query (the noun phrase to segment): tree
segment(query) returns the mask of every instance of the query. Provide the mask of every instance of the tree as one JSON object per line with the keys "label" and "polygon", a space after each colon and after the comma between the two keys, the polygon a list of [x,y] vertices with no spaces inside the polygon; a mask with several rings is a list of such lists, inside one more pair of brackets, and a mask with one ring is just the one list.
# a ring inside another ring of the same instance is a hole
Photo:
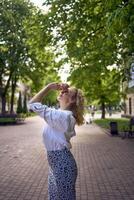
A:
{"label": "tree", "polygon": [[0,28],[0,89],[0,96],[2,100],[2,113],[5,114],[6,102],[6,97],[10,87],[11,87],[11,107],[10,112],[13,112],[14,98],[17,85],[18,81],[20,80],[29,82],[31,80],[35,88],[40,87],[45,78],[47,79],[46,74],[50,71],[55,74],[55,69],[56,64],[54,61],[54,55],[51,50],[49,46],[50,36],[45,30],[45,25],[41,25],[46,21],[47,17],[39,10],[32,5],[29,1],[23,0],[3,0],[0,4],[1,19]]}
{"label": "tree", "polygon": [[[68,79],[70,80],[72,85],[74,85],[79,88],[81,88],[84,92],[88,104],[93,104],[91,103],[95,101],[101,106],[102,114],[101,118],[105,118],[105,112],[106,106],[113,105],[117,105],[115,104],[119,103],[121,95],[120,90],[120,80],[119,76],[117,79],[117,73],[116,69],[111,70],[107,70],[107,74],[105,71],[105,75],[103,72],[101,75],[97,76],[95,74],[90,77],[88,78],[90,79],[85,79],[86,76],[87,78],[87,73],[88,73],[87,69],[84,70],[79,68],[73,72],[72,73],[70,78]],[[80,80],[77,78],[80,74]]]}
{"label": "tree", "polygon": [[[57,96],[58,92],[52,91],[50,91],[47,96],[43,99],[43,103],[48,105],[51,106],[55,106],[57,103]],[[46,80],[45,79],[44,84],[45,86],[51,82],[60,82],[60,77],[57,77],[56,73],[54,78],[54,74],[48,74],[48,76]]]}
{"label": "tree", "polygon": [[[73,84],[77,85],[82,88],[86,91],[86,95],[88,99],[98,99],[102,106],[102,117],[105,117],[104,111],[105,103],[109,101],[108,99],[119,99],[120,87],[120,82],[124,77],[122,64],[124,61],[124,53],[126,56],[126,50],[132,53],[133,47],[133,32],[134,28],[132,19],[134,15],[132,11],[134,6],[133,1],[119,0],[117,1],[113,0],[107,1],[97,0],[85,1],[81,0],[75,1],[62,1],[48,0],[44,3],[51,6],[49,13],[49,26],[51,31],[55,30],[56,34],[53,40],[57,44],[59,44],[59,40],[61,41],[68,56],[68,62],[71,63],[72,70],[72,74],[70,78]],[[117,68],[113,71],[116,78],[113,79],[116,81],[111,81],[109,86],[109,82],[108,78],[113,77],[113,73],[109,70],[108,71],[108,66],[112,65],[116,64]],[[115,96],[115,88],[118,92]],[[127,28],[129,25],[129,29]]]}
{"label": "tree", "polygon": [[[22,25],[25,18],[29,16],[31,12],[31,3],[30,5],[27,1],[21,0],[17,1],[17,0],[13,1],[11,0],[5,1],[7,0],[3,0],[0,4],[1,21],[0,26],[0,55],[1,59],[0,66],[0,93],[2,101],[2,113],[5,113],[6,101],[6,96],[12,79],[12,98],[11,102],[13,101],[16,84],[21,69],[25,64],[24,60],[26,60],[26,58],[27,52],[26,54],[27,49],[24,43],[25,37],[26,37],[25,32]],[[13,111],[13,108],[11,108],[11,111]]]}

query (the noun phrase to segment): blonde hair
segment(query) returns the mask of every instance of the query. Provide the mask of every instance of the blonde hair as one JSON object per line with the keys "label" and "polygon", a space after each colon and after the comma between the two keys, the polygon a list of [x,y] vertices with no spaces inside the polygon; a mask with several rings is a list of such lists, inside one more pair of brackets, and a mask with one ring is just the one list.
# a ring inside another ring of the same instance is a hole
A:
{"label": "blonde hair", "polygon": [[73,113],[76,120],[76,124],[78,125],[82,125],[84,122],[84,97],[81,90],[74,87],[71,87],[71,89],[74,93],[74,96],[73,94],[72,98],[74,101],[70,106],[69,108]]}

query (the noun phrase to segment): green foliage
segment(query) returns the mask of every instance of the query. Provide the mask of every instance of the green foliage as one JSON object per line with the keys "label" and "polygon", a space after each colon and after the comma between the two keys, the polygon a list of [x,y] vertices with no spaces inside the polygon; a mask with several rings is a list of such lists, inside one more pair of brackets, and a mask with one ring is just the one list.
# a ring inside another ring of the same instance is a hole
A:
{"label": "green foliage", "polygon": [[[5,1],[7,0],[4,0],[0,2],[1,23],[0,24],[0,61],[0,94],[1,98],[5,98],[10,86],[12,81],[15,76],[16,82],[17,82],[21,76],[24,76],[24,70],[26,66],[27,61],[29,58],[27,53],[28,49],[26,45],[25,46],[26,35],[26,31],[23,26],[23,22],[32,12],[32,8],[31,4],[24,0],[14,0],[16,1],[11,0]],[[6,108],[2,108],[3,112]],[[2,107],[5,106],[2,103]]]}
{"label": "green foliage", "polygon": [[[115,104],[120,101],[121,96],[123,95],[120,91],[120,85],[129,70],[130,66],[126,65],[129,56],[134,50],[134,39],[133,35],[134,29],[134,4],[133,0],[116,0],[100,0],[82,1],[84,0],[72,1],[66,1],[46,0],[44,4],[52,6],[48,14],[49,22],[49,26],[50,30],[55,30],[57,33],[53,39],[54,43],[58,44],[60,39],[66,51],[68,57],[68,61],[71,65],[72,73],[69,80],[72,84],[84,90],[85,94],[89,101],[98,100],[98,103],[102,104]],[[117,69],[109,70],[107,66],[115,64]]]}
{"label": "green foliage", "polygon": [[[49,106],[56,106],[57,102],[57,98],[58,92],[52,91],[50,91],[47,96],[43,99],[43,103],[48,105]],[[60,78],[56,76],[54,78],[53,74],[48,74],[47,78],[44,82],[44,84],[45,86],[51,82],[60,82]]]}
{"label": "green foliage", "polygon": [[[46,28],[47,24],[47,15],[45,15],[38,9],[31,4],[30,1],[24,0],[4,0],[0,2],[1,23],[0,24],[0,94],[1,98],[5,100],[8,92],[9,90],[10,92],[11,82],[14,82],[14,76],[16,81],[15,86],[14,91],[15,93],[16,86],[20,79],[23,82],[27,82],[28,85],[32,85],[32,92],[39,90],[43,85],[44,79],[48,80],[47,79],[47,74],[49,73],[53,74],[54,80],[57,75],[56,70],[57,65],[54,60],[55,58],[51,48],[50,47],[50,39],[51,37],[49,33]],[[2,104],[2,107],[5,107],[5,104]],[[3,112],[6,108],[2,108]]]}
{"label": "green foliage", "polygon": [[0,118],[0,124],[3,124],[1,125],[5,124],[16,123],[16,119],[14,118],[10,118],[6,117],[8,118]]}
{"label": "green foliage", "polygon": [[98,119],[94,120],[95,123],[103,128],[110,129],[110,122],[117,122],[119,132],[124,132],[122,131],[128,130],[129,124],[129,120],[124,118],[118,119],[113,118],[109,119]]}
{"label": "green foliage", "polygon": [[[96,100],[98,100],[98,103],[101,105],[102,102],[105,102],[108,106],[109,104],[112,105],[117,104],[120,100],[121,95],[120,92],[120,79],[121,78],[117,77],[117,72],[115,69],[111,70],[106,70],[105,73],[101,73],[93,71],[92,70],[90,74],[90,68],[89,70],[85,69],[79,69],[79,68],[73,72],[70,78],[70,80],[74,85],[75,83],[76,87],[80,88],[85,91],[84,92],[88,102],[91,103]],[[79,78],[79,73],[80,75],[80,81]],[[89,74],[89,79],[88,77]]]}
{"label": "green foliage", "polygon": [[0,47],[1,61],[4,65],[1,65],[1,69],[2,75],[4,75],[8,76],[10,72],[14,73],[15,72],[19,74],[27,64],[24,61],[24,56],[26,60],[27,58],[28,60],[27,53],[27,48],[25,44],[26,36],[26,32],[24,29],[23,25],[23,21],[30,15],[31,15],[31,8],[29,8],[30,4],[29,4],[25,1],[21,0],[17,1],[8,0],[8,1],[3,0],[1,3],[0,8],[1,15],[0,32]]}

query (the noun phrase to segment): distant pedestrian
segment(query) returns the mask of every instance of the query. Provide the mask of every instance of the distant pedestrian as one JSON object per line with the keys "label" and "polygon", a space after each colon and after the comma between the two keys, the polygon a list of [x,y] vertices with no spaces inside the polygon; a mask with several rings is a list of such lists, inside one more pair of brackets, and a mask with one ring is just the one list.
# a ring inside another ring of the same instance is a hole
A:
{"label": "distant pedestrian", "polygon": [[[71,145],[70,141],[71,137],[76,136],[75,129],[75,124],[80,125],[84,123],[84,119],[83,115],[84,113],[83,96],[80,90],[75,88],[70,87],[66,84],[50,83],[32,98],[29,103],[29,109],[37,113],[46,121],[44,130],[43,135],[43,140],[47,151],[47,155],[49,167],[48,188],[49,197],[47,198],[50,200],[76,200],[75,186],[77,175],[77,166],[74,157],[70,151]],[[57,99],[58,99],[60,105],[60,109],[51,108],[46,105],[42,105],[42,100],[47,94],[51,90],[59,90],[61,91]]]}

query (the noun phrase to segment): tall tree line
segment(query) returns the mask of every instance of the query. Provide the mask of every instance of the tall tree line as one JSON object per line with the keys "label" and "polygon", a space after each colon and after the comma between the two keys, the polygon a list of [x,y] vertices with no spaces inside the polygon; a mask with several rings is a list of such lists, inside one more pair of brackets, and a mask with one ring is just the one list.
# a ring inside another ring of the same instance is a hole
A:
{"label": "tall tree line", "polygon": [[37,91],[42,87],[44,82],[47,78],[47,74],[51,71],[51,76],[53,76],[53,79],[58,79],[54,68],[56,64],[54,60],[54,55],[50,48],[50,34],[44,30],[47,25],[47,16],[43,14],[40,10],[35,7],[27,0],[2,0],[0,3],[0,95],[2,106],[1,112],[4,114],[6,110],[7,97],[10,97],[10,113],[14,112],[15,93],[16,91],[17,85],[20,80],[30,85],[33,91]]}

